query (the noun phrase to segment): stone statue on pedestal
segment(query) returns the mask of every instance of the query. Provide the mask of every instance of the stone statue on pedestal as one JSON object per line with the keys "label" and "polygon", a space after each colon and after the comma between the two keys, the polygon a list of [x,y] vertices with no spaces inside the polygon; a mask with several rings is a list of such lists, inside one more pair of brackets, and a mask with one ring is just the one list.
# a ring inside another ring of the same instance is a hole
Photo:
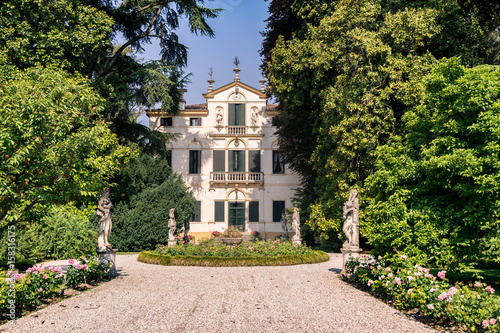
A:
{"label": "stone statue on pedestal", "polygon": [[105,251],[112,250],[112,245],[108,243],[108,238],[111,232],[112,224],[112,217],[110,212],[113,206],[109,198],[110,191],[109,188],[104,188],[101,196],[98,201],[97,214],[100,217],[99,222],[98,247],[97,251]]}
{"label": "stone statue on pedestal", "polygon": [[112,219],[111,210],[113,206],[109,198],[110,190],[109,188],[104,188],[101,196],[98,201],[97,214],[99,217],[99,224],[98,245],[97,252],[99,259],[98,259],[100,263],[111,264],[108,274],[110,276],[114,276],[118,275],[116,268],[116,253],[119,251],[111,245],[108,241],[111,232],[112,224]]}
{"label": "stone statue on pedestal", "polygon": [[300,220],[300,216],[299,211],[297,207],[294,207],[293,211],[292,222],[292,228],[295,233],[296,234],[292,237],[292,241],[297,242],[295,241],[301,242],[302,238],[301,240]]}
{"label": "stone statue on pedestal", "polygon": [[168,226],[169,238],[167,239],[167,243],[168,247],[172,247],[176,245],[177,241],[175,237],[175,235],[177,224],[175,218],[175,208],[171,208],[169,214],[169,218],[167,226]]}
{"label": "stone statue on pedestal", "polygon": [[343,231],[347,238],[347,241],[343,244],[343,248],[350,249],[355,249],[359,248],[359,207],[358,192],[355,190],[349,190],[349,200],[344,204],[343,209],[343,216],[345,220],[343,227]]}
{"label": "stone statue on pedestal", "polygon": [[289,238],[288,233],[288,224],[285,212],[283,212],[281,218],[281,226],[283,231],[283,235],[282,237],[283,239],[287,239]]}
{"label": "stone statue on pedestal", "polygon": [[175,242],[175,236],[174,236],[176,229],[175,210],[175,208],[171,208],[170,210],[168,223],[169,235],[169,240],[174,240]]}
{"label": "stone statue on pedestal", "polygon": [[342,271],[345,272],[345,267],[347,262],[354,259],[359,258],[360,254],[362,250],[359,246],[359,205],[358,192],[355,190],[349,190],[349,197],[348,201],[344,203],[343,210],[343,216],[345,220],[343,227],[343,231],[346,236],[347,240],[343,245],[341,249],[343,256],[343,262]]}

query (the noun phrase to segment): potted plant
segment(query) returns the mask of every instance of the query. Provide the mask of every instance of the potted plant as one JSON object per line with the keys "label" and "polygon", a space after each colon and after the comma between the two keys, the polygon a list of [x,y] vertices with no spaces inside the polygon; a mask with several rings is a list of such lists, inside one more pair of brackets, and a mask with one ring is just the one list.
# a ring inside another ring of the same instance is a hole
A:
{"label": "potted plant", "polygon": [[213,231],[212,234],[212,235],[214,239],[214,243],[216,244],[220,244],[221,242],[221,232],[217,231]]}
{"label": "potted plant", "polygon": [[224,244],[231,245],[240,244],[242,241],[242,234],[236,227],[232,226],[231,226],[225,230],[221,235],[221,239]]}

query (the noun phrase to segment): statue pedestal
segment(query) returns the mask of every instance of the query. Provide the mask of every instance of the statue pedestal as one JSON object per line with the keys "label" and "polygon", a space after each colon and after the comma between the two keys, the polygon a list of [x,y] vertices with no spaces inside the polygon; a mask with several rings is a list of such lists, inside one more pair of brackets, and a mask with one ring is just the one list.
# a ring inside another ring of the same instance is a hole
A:
{"label": "statue pedestal", "polygon": [[360,253],[362,252],[362,249],[358,247],[354,248],[343,248],[345,247],[341,248],[341,251],[343,255],[342,272],[342,273],[346,273],[345,267],[347,262],[352,259],[355,259],[360,257]]}
{"label": "statue pedestal", "polygon": [[295,245],[301,245],[302,241],[302,240],[303,239],[299,238],[292,237],[292,244]]}
{"label": "statue pedestal", "polygon": [[108,276],[113,277],[118,275],[116,268],[116,254],[118,251],[118,249],[109,249],[105,251],[103,251],[97,250],[98,258],[98,259],[100,263],[112,263],[112,265],[109,270],[108,275]]}
{"label": "statue pedestal", "polygon": [[175,238],[173,239],[168,239],[167,242],[167,246],[169,247],[173,247],[177,244],[177,240]]}

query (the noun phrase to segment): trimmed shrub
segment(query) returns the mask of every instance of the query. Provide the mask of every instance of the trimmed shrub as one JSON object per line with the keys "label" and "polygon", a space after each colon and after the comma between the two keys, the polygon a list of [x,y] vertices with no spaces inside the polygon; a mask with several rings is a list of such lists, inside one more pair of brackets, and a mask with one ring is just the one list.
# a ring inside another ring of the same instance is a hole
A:
{"label": "trimmed shrub", "polygon": [[137,260],[147,263],[165,265],[196,266],[211,266],[215,267],[238,266],[274,266],[304,264],[324,262],[329,260],[329,256],[325,252],[319,251],[314,251],[304,245],[294,246],[290,242],[272,241],[266,241],[251,243],[244,243],[241,245],[231,246],[215,243],[214,239],[202,241],[200,244],[195,245],[191,244],[177,245],[173,247],[160,247],[154,252],[141,252]]}
{"label": "trimmed shrub", "polygon": [[195,266],[218,267],[256,266],[280,266],[306,264],[318,263],[328,261],[329,257],[327,253],[320,251],[314,251],[311,253],[303,255],[292,255],[277,257],[227,257],[205,256],[176,256],[160,255],[149,251],[139,253],[138,261],[150,264],[153,264],[169,266]]}

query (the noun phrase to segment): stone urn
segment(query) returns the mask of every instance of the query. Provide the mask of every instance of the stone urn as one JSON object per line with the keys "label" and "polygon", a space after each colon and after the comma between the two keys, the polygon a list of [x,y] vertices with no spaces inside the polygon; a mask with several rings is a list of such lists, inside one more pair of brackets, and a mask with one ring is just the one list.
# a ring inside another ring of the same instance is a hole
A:
{"label": "stone urn", "polygon": [[222,242],[227,245],[235,245],[239,244],[244,240],[241,238],[221,238]]}

